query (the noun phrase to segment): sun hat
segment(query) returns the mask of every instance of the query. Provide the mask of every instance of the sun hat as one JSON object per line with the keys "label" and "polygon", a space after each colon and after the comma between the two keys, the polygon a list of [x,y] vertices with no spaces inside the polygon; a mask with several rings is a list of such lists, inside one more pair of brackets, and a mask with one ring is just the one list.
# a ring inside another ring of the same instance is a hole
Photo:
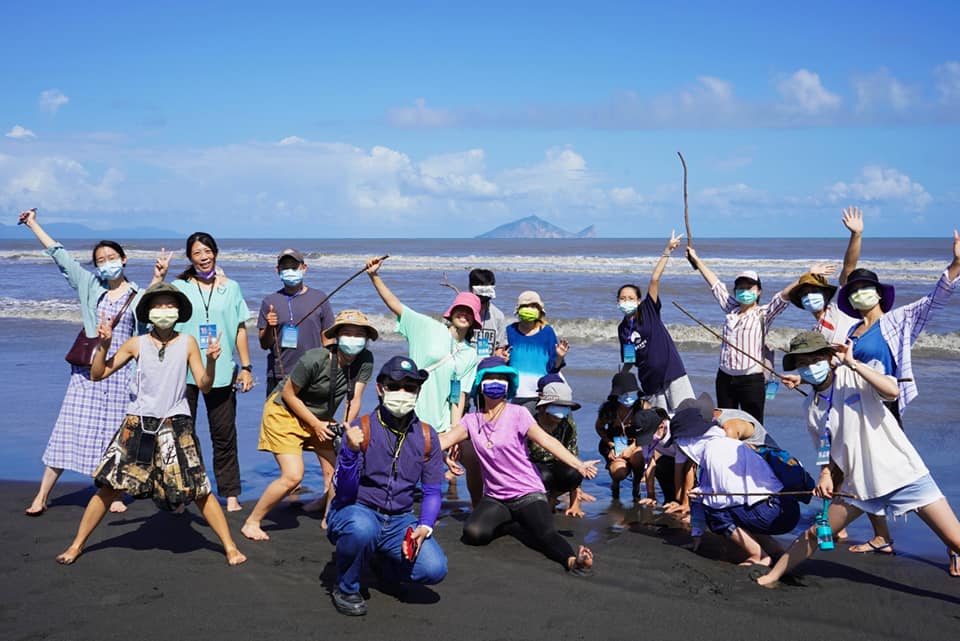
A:
{"label": "sun hat", "polygon": [[754,283],[758,288],[762,289],[761,282],[758,273],[754,270],[744,270],[738,274],[734,280],[734,284],[736,288],[736,282],[742,280],[748,280]]}
{"label": "sun hat", "polygon": [[656,432],[663,420],[659,413],[653,409],[635,411],[633,415],[632,426],[636,433],[636,444],[642,447],[648,445],[652,442]]}
{"label": "sun hat", "polygon": [[138,319],[142,322],[148,322],[149,312],[153,304],[153,300],[160,295],[168,295],[172,296],[176,299],[179,312],[177,322],[182,323],[189,321],[192,315],[192,305],[189,299],[185,294],[172,284],[164,282],[160,282],[148,288],[141,298],[136,307],[135,312]]}
{"label": "sun hat", "polygon": [[835,294],[838,288],[834,285],[830,284],[823,275],[807,272],[801,276],[797,285],[792,290],[789,297],[790,301],[797,307],[803,309],[802,298],[803,290],[805,286],[812,287],[820,290],[824,290],[824,304],[828,304]]}
{"label": "sun hat", "polygon": [[297,250],[293,248],[288,248],[281,251],[277,258],[278,265],[284,258],[289,257],[295,259],[299,264],[304,264],[305,262],[303,255]]}
{"label": "sun hat", "polygon": [[539,294],[536,291],[528,290],[521,293],[518,297],[516,308],[517,309],[524,306],[535,305],[539,307],[543,313],[545,311],[545,307]]}
{"label": "sun hat", "polygon": [[639,392],[639,387],[637,379],[634,375],[629,372],[619,372],[613,376],[611,383],[611,391],[608,396],[608,400],[613,400],[623,394],[634,392]]}
{"label": "sun hat", "polygon": [[867,283],[875,286],[881,298],[879,305],[884,314],[893,308],[895,297],[895,289],[893,285],[881,284],[876,273],[870,270],[859,268],[852,271],[848,277],[846,282],[839,292],[837,299],[837,305],[841,311],[854,318],[862,318],[862,313],[851,305],[849,301],[850,293],[856,289],[860,289],[860,285]]}
{"label": "sun hat", "polygon": [[475,397],[478,395],[481,383],[485,375],[490,374],[505,374],[508,378],[508,386],[507,399],[510,400],[515,396],[519,383],[519,372],[514,368],[509,366],[505,360],[499,357],[491,356],[483,359],[478,363],[474,386],[470,394]]}
{"label": "sun hat", "polygon": [[334,339],[340,329],[345,325],[352,325],[362,327],[366,330],[369,340],[377,340],[379,335],[377,330],[362,311],[350,309],[337,313],[333,324],[323,332],[323,336],[328,339]]}
{"label": "sun hat", "polygon": [[789,349],[785,354],[782,362],[784,370],[791,371],[796,369],[796,356],[813,353],[829,349],[833,351],[834,347],[828,343],[823,335],[816,331],[804,331],[792,338],[790,342]]}
{"label": "sun hat", "polygon": [[569,407],[573,410],[581,409],[581,405],[573,400],[571,387],[565,381],[556,381],[548,383],[544,386],[538,397],[537,407],[548,405],[556,405]]}
{"label": "sun hat", "polygon": [[402,356],[394,356],[383,365],[377,377],[377,382],[381,382],[388,378],[394,381],[399,381],[405,379],[410,379],[421,383],[429,378],[429,372],[422,369],[418,369],[416,364],[412,359]]}
{"label": "sun hat", "polygon": [[714,412],[716,408],[716,404],[710,395],[703,391],[698,397],[685,399],[678,404],[676,408],[678,412],[685,409],[694,408],[698,410],[703,420],[709,422],[714,421]]}
{"label": "sun hat", "polygon": [[455,307],[461,306],[469,308],[473,315],[473,321],[474,327],[478,328],[482,327],[481,314],[481,302],[478,296],[469,292],[459,292],[451,304],[444,314],[443,317],[449,320]]}
{"label": "sun hat", "polygon": [[713,422],[704,419],[699,408],[691,406],[686,408],[678,410],[670,419],[671,441],[678,439],[696,439],[702,437],[714,426]]}

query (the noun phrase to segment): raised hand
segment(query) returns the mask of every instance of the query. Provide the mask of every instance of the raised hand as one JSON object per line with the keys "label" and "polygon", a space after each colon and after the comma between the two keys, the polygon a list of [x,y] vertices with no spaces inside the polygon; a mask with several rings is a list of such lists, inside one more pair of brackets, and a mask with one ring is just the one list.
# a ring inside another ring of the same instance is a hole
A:
{"label": "raised hand", "polygon": [[161,250],[156,260],[154,267],[154,281],[162,281],[165,277],[168,271],[170,262],[174,252],[168,252],[162,247]]}
{"label": "raised hand", "polygon": [[842,210],[842,221],[845,227],[853,234],[862,234],[864,227],[862,213],[861,209],[858,207],[849,207]]}
{"label": "raised hand", "polygon": [[671,230],[671,237],[667,244],[665,248],[665,254],[673,251],[679,246],[680,242],[684,235],[685,234],[676,235],[675,230]]}
{"label": "raised hand", "polygon": [[569,342],[565,339],[560,339],[556,346],[556,354],[559,360],[563,360],[568,352],[569,350]]}
{"label": "raised hand", "polygon": [[101,314],[100,322],[97,327],[97,334],[101,344],[104,348],[108,348],[112,340],[112,333],[113,329],[112,324],[112,320],[105,312]]}
{"label": "raised hand", "polygon": [[273,305],[270,303],[268,311],[265,318],[268,326],[272,327],[276,327],[278,324],[278,316]]}
{"label": "raised hand", "polygon": [[826,263],[818,263],[810,266],[809,272],[816,275],[820,275],[825,277],[836,273],[837,269],[837,265]]}
{"label": "raised hand", "polygon": [[205,350],[208,362],[214,362],[218,359],[222,352],[222,349],[219,341],[219,337],[211,337],[209,341],[208,346]]}
{"label": "raised hand", "polygon": [[960,234],[955,228],[953,238],[953,258],[955,262],[960,262]]}
{"label": "raised hand", "polygon": [[376,257],[371,259],[367,261],[366,266],[366,271],[368,275],[372,276],[378,273],[383,261],[380,257]]}
{"label": "raised hand", "polygon": [[36,220],[37,210],[36,208],[32,208],[32,209],[24,211],[19,214],[18,220],[18,224],[26,224],[28,225]]}

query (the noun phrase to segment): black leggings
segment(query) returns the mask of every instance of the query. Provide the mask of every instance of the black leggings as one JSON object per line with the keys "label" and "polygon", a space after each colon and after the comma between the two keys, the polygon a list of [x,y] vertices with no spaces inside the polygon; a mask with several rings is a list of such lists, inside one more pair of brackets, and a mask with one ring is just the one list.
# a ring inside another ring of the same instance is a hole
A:
{"label": "black leggings", "polygon": [[543,493],[532,493],[507,501],[501,501],[484,495],[465,523],[461,540],[464,544],[479,546],[486,545],[499,536],[510,534],[529,547],[541,552],[567,569],[569,558],[576,556],[572,546],[555,530],[552,512]]}
{"label": "black leggings", "polygon": [[555,460],[549,463],[539,462],[535,463],[546,490],[547,492],[562,493],[570,492],[581,485],[582,477],[579,472],[563,462]]}
{"label": "black leggings", "polygon": [[655,477],[663,494],[665,504],[677,500],[675,480],[675,457],[661,455],[657,460],[655,470]]}
{"label": "black leggings", "polygon": [[753,374],[737,376],[732,376],[718,369],[716,380],[717,407],[727,409],[739,409],[750,414],[763,424],[764,417],[765,395],[765,379],[763,374]]}

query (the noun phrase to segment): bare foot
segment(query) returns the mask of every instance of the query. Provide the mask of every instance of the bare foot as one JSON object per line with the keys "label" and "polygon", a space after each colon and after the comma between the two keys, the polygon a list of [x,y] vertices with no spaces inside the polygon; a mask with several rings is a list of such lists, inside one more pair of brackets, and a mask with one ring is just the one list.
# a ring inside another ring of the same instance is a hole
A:
{"label": "bare foot", "polygon": [[772,563],[772,559],[769,555],[761,558],[755,559],[751,559],[749,558],[744,561],[737,564],[742,567],[752,567],[756,566],[771,567]]}
{"label": "bare foot", "polygon": [[226,504],[226,512],[236,512],[242,510],[242,506],[239,502],[237,497],[228,497]]}
{"label": "bare foot", "polygon": [[766,588],[775,588],[778,584],[778,580],[773,578],[768,574],[762,574],[764,575],[754,576],[754,579],[759,586]]}
{"label": "bare foot", "polygon": [[960,553],[954,552],[948,548],[948,551],[950,563],[948,571],[951,577],[960,577]]}
{"label": "bare foot", "polygon": [[122,513],[128,510],[127,506],[121,500],[117,500],[112,502],[108,510],[112,513]]}
{"label": "bare foot", "polygon": [[73,563],[82,552],[81,548],[74,546],[70,546],[62,553],[55,558],[57,562],[64,565],[69,565]]}
{"label": "bare foot", "polygon": [[241,528],[241,533],[248,539],[256,541],[265,541],[270,540],[269,535],[263,531],[258,523],[255,524],[247,520]]}
{"label": "bare foot", "polygon": [[233,566],[239,565],[247,561],[247,557],[243,554],[236,548],[231,549],[226,551],[226,556],[228,565]]}
{"label": "bare foot", "polygon": [[577,556],[570,559],[569,566],[570,573],[579,576],[587,575],[591,573],[593,562],[593,552],[588,548],[581,545],[578,549]]}
{"label": "bare foot", "polygon": [[47,507],[45,503],[35,500],[29,507],[24,510],[25,515],[34,517],[42,515],[46,511]]}
{"label": "bare foot", "polygon": [[322,519],[320,526],[322,530],[327,530],[328,526],[326,517]]}

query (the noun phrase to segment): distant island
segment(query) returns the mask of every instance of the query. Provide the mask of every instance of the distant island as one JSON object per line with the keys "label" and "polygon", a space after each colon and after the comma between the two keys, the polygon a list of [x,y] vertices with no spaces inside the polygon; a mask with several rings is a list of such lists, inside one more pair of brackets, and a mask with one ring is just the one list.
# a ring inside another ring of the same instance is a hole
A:
{"label": "distant island", "polygon": [[[150,227],[114,228],[107,230],[94,229],[77,223],[50,223],[42,222],[43,228],[50,236],[57,240],[66,239],[168,239],[182,237],[182,233],[164,229]],[[0,239],[7,240],[29,239],[33,237],[32,233],[26,228],[15,225],[0,224]]]}
{"label": "distant island", "polygon": [[479,239],[528,239],[547,238],[560,239],[593,238],[597,236],[593,224],[576,233],[571,233],[536,216],[530,216],[499,226],[475,237]]}

